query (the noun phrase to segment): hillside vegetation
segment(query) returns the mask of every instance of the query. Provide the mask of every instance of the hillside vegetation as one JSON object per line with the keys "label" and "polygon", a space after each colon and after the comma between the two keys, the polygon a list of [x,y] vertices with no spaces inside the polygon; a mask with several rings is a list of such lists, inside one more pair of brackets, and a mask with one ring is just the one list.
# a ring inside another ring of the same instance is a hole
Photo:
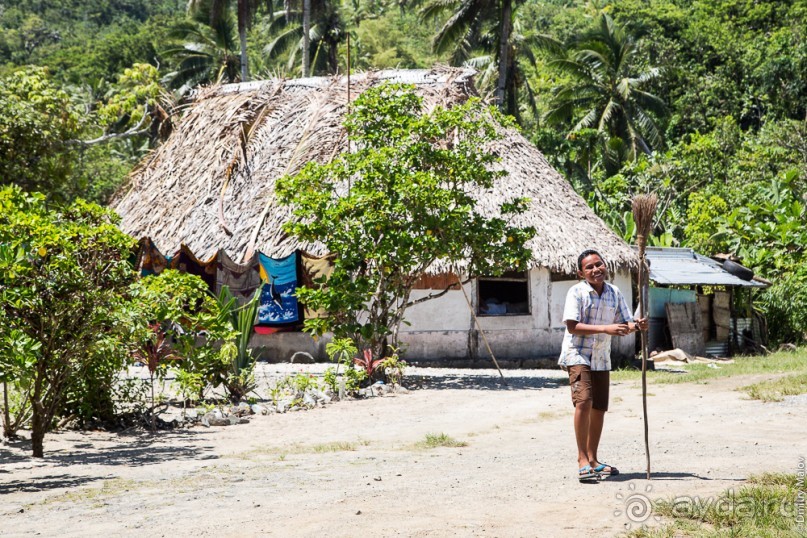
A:
{"label": "hillside vegetation", "polygon": [[[313,75],[346,71],[348,38],[353,69],[426,68],[438,63],[475,66],[480,93],[496,100],[596,211],[618,233],[630,242],[635,234],[628,201],[635,192],[656,191],[662,200],[651,244],[692,247],[705,254],[729,253],[775,284],[759,297],[774,341],[803,342],[807,328],[807,270],[805,266],[807,186],[807,2],[762,0],[622,0],[590,2],[579,0],[311,0],[309,42],[303,40],[303,2],[244,0],[5,0],[0,9],[0,182],[42,192],[52,201],[69,201],[79,196],[103,203],[136,163],[169,133],[171,122],[194,87],[219,81],[301,76],[305,64]],[[240,33],[246,40],[246,56],[242,55]]]}

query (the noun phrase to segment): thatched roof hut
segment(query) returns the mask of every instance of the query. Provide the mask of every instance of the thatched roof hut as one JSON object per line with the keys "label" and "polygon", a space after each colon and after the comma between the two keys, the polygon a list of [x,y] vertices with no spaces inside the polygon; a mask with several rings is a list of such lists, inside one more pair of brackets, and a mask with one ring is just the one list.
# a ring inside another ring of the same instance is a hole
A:
{"label": "thatched roof hut", "polygon": [[[325,162],[348,147],[343,122],[349,91],[352,99],[369,86],[385,81],[414,83],[428,110],[437,105],[449,107],[476,94],[470,70],[441,68],[425,71],[381,71],[352,76],[349,89],[346,76],[264,81],[210,87],[200,91],[169,139],[157,149],[138,167],[114,198],[112,205],[122,217],[122,230],[137,237],[148,236],[165,252],[175,252],[183,242],[200,258],[207,258],[223,247],[234,260],[241,260],[256,249],[272,257],[284,257],[299,247],[321,255],[321,245],[301,245],[283,232],[280,225],[291,217],[289,208],[278,205],[273,196],[273,183],[284,174],[297,172],[309,161]],[[480,210],[487,214],[503,200],[521,196],[532,199],[521,223],[535,226],[538,235],[528,244],[533,253],[532,263],[557,272],[574,273],[577,254],[588,247],[600,250],[613,267],[632,267],[635,256],[627,245],[601,221],[563,178],[549,164],[539,150],[515,130],[506,129],[503,138],[492,145],[509,175],[488,192],[479,193]],[[447,268],[434,266],[436,273]]]}

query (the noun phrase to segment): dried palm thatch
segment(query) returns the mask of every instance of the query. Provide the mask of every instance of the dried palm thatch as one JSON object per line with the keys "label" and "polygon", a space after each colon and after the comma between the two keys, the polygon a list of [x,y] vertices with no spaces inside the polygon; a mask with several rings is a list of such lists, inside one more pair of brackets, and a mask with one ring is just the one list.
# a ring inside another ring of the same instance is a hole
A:
{"label": "dried palm thatch", "polygon": [[[141,164],[115,196],[112,205],[122,217],[122,229],[136,237],[149,236],[163,251],[173,252],[184,242],[202,259],[223,247],[236,259],[243,259],[257,249],[272,257],[283,257],[300,248],[319,255],[325,254],[322,244],[302,244],[282,231],[282,224],[291,218],[291,211],[274,201],[274,182],[286,173],[295,174],[309,161],[326,162],[348,147],[342,123],[347,109],[346,77],[321,77],[281,81],[263,81],[210,87],[200,91],[190,109],[177,124],[171,137]],[[635,268],[635,254],[593,212],[531,143],[514,129],[502,129],[503,137],[488,148],[502,158],[499,165],[510,174],[488,191],[476,193],[480,214],[495,215],[500,202],[517,197],[530,198],[529,210],[518,218],[518,225],[533,225],[538,232],[528,245],[533,254],[532,265],[574,274],[577,254],[588,247],[603,252],[612,268]],[[414,83],[427,111],[439,105],[449,107],[476,95],[471,70],[438,68],[426,71],[383,71],[351,76],[351,92],[353,96],[382,81]],[[430,272],[461,271],[462,267],[449,267],[436,263]]]}

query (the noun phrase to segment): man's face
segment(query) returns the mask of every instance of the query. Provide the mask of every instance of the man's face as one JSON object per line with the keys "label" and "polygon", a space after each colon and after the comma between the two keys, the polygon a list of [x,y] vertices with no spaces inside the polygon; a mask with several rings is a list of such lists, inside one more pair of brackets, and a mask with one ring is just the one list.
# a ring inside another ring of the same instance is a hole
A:
{"label": "man's face", "polygon": [[591,254],[583,259],[581,264],[582,270],[578,271],[578,276],[584,279],[593,286],[598,286],[607,280],[607,267],[598,254]]}

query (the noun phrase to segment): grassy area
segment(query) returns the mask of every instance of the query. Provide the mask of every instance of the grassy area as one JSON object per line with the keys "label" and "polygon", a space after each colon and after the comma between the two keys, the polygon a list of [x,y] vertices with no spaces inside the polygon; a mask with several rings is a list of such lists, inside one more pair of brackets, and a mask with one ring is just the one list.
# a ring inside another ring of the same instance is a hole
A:
{"label": "grassy area", "polygon": [[629,533],[628,538],[671,538],[675,537],[702,538],[744,537],[783,538],[805,536],[803,498],[799,500],[799,490],[805,487],[799,483],[797,474],[767,473],[749,478],[747,485],[737,490],[728,490],[717,497],[678,497],[673,499],[654,502],[654,512],[672,521],[658,528],[641,528]]}
{"label": "grassy area", "polygon": [[747,386],[742,389],[747,392],[752,399],[756,399],[768,402],[782,401],[785,396],[798,395],[807,393],[807,374],[798,374],[789,376],[774,380],[768,380]]}
{"label": "grassy area", "polygon": [[75,488],[60,494],[48,497],[38,502],[27,505],[26,508],[30,508],[34,506],[43,506],[58,503],[69,503],[73,504],[82,503],[88,503],[93,508],[97,508],[103,505],[104,500],[121,495],[126,492],[144,487],[147,483],[119,478],[104,480],[99,487],[93,486],[79,488]]}
{"label": "grassy area", "polygon": [[[801,348],[793,352],[780,352],[765,356],[739,357],[735,358],[733,364],[720,364],[715,367],[708,364],[688,364],[679,367],[687,372],[677,372],[660,370],[647,372],[648,382],[654,384],[690,383],[705,382],[711,379],[740,375],[793,373],[807,376],[807,348]],[[641,379],[641,372],[637,370],[616,370],[611,373],[611,381],[637,381]]]}
{"label": "grassy area", "polygon": [[[339,452],[344,451],[353,451],[357,450],[358,443],[342,441],[340,442],[336,442],[324,443],[313,445],[310,449],[311,452],[316,453]],[[362,445],[366,446],[368,442],[363,442]]]}
{"label": "grassy area", "polygon": [[282,446],[271,446],[258,448],[243,452],[239,452],[229,456],[236,459],[253,459],[268,456],[278,457],[279,461],[284,461],[290,455],[321,454],[335,452],[343,452],[356,451],[359,447],[368,446],[371,442],[364,440],[359,440],[354,442],[348,441],[336,441],[309,445],[298,443]]}
{"label": "grassy area", "polygon": [[438,434],[427,434],[424,440],[417,443],[415,447],[428,449],[442,447],[463,447],[468,446],[466,442],[457,440],[444,433]]}

